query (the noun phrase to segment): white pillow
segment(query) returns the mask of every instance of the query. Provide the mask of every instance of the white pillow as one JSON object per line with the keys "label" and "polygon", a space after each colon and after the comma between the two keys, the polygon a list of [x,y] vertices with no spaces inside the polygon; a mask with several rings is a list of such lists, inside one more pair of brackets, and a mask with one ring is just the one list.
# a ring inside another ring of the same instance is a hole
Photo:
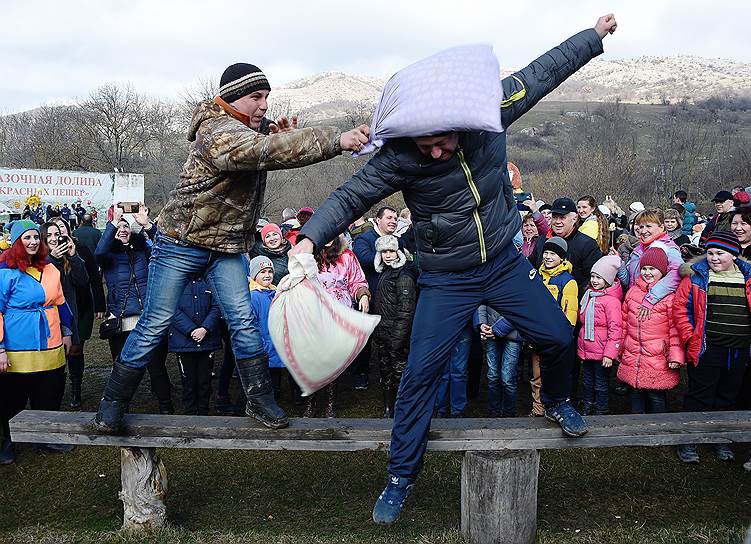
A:
{"label": "white pillow", "polygon": [[388,138],[416,137],[453,131],[467,131],[482,130],[502,133],[501,112],[502,90],[499,64],[489,44],[475,44],[451,48],[421,60],[401,70],[392,76],[386,84],[375,110],[371,126],[370,141],[361,153],[367,153],[382,145]]}

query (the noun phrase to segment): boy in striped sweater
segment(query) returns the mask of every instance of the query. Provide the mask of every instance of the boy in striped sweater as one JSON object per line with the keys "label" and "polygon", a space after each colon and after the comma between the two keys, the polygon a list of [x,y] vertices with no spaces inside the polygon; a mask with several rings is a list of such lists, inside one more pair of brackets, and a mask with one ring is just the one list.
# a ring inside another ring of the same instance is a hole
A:
{"label": "boy in striped sweater", "polygon": [[[740,391],[745,370],[750,361],[749,349],[751,345],[751,264],[739,257],[741,248],[737,236],[731,231],[716,231],[706,241],[707,256],[681,269],[684,276],[674,299],[673,313],[680,336],[687,349],[688,388],[684,398],[684,411],[719,411],[732,409]],[[685,463],[699,463],[696,445],[685,445],[678,448],[678,457]],[[715,445],[715,453],[721,461],[734,461],[734,455],[728,445]]]}

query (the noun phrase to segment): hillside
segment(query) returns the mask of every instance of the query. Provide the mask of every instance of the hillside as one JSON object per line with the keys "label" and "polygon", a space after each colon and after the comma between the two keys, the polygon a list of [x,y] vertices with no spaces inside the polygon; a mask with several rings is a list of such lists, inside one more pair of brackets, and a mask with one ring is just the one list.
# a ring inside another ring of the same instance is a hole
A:
{"label": "hillside", "polygon": [[[595,59],[568,80],[549,96],[547,100],[564,101],[611,101],[617,98],[627,103],[664,103],[685,100],[692,102],[727,93],[751,97],[751,64],[722,59],[713,59],[693,56],[645,57],[632,59],[608,60]],[[314,122],[343,116],[350,112],[371,108],[378,99],[385,80],[380,78],[335,72],[325,72],[297,80],[273,92],[272,100],[280,109],[290,112],[299,112],[309,121]],[[504,69],[502,75],[512,73],[512,69]]]}

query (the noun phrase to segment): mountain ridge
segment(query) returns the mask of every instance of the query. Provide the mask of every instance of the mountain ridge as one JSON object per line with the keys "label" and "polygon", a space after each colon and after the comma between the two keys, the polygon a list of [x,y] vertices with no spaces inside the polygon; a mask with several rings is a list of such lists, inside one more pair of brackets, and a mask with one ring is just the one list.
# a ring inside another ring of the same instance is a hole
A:
{"label": "mountain ridge", "polygon": [[[721,95],[751,96],[751,64],[720,58],[710,58],[692,55],[644,56],[628,59],[594,59],[545,98],[560,101],[591,101],[596,102],[618,100],[630,103],[666,103],[684,100],[694,102]],[[272,105],[286,112],[298,112],[310,122],[356,114],[371,110],[379,97],[387,78],[330,71],[306,76],[274,90],[271,97]],[[501,76],[505,76],[516,70],[502,68]]]}

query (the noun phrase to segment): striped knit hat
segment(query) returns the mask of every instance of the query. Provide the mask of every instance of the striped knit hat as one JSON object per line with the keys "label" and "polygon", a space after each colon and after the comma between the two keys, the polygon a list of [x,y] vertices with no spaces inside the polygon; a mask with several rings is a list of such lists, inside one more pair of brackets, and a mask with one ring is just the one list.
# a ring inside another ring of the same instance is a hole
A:
{"label": "striped knit hat", "polygon": [[712,233],[705,244],[706,249],[714,248],[723,250],[736,257],[740,255],[741,249],[740,243],[736,235],[731,231],[726,231],[720,230]]}
{"label": "striped knit hat", "polygon": [[226,68],[220,80],[219,96],[228,103],[230,103],[256,91],[261,90],[272,90],[265,75],[260,69],[254,65],[245,63],[237,63]]}

